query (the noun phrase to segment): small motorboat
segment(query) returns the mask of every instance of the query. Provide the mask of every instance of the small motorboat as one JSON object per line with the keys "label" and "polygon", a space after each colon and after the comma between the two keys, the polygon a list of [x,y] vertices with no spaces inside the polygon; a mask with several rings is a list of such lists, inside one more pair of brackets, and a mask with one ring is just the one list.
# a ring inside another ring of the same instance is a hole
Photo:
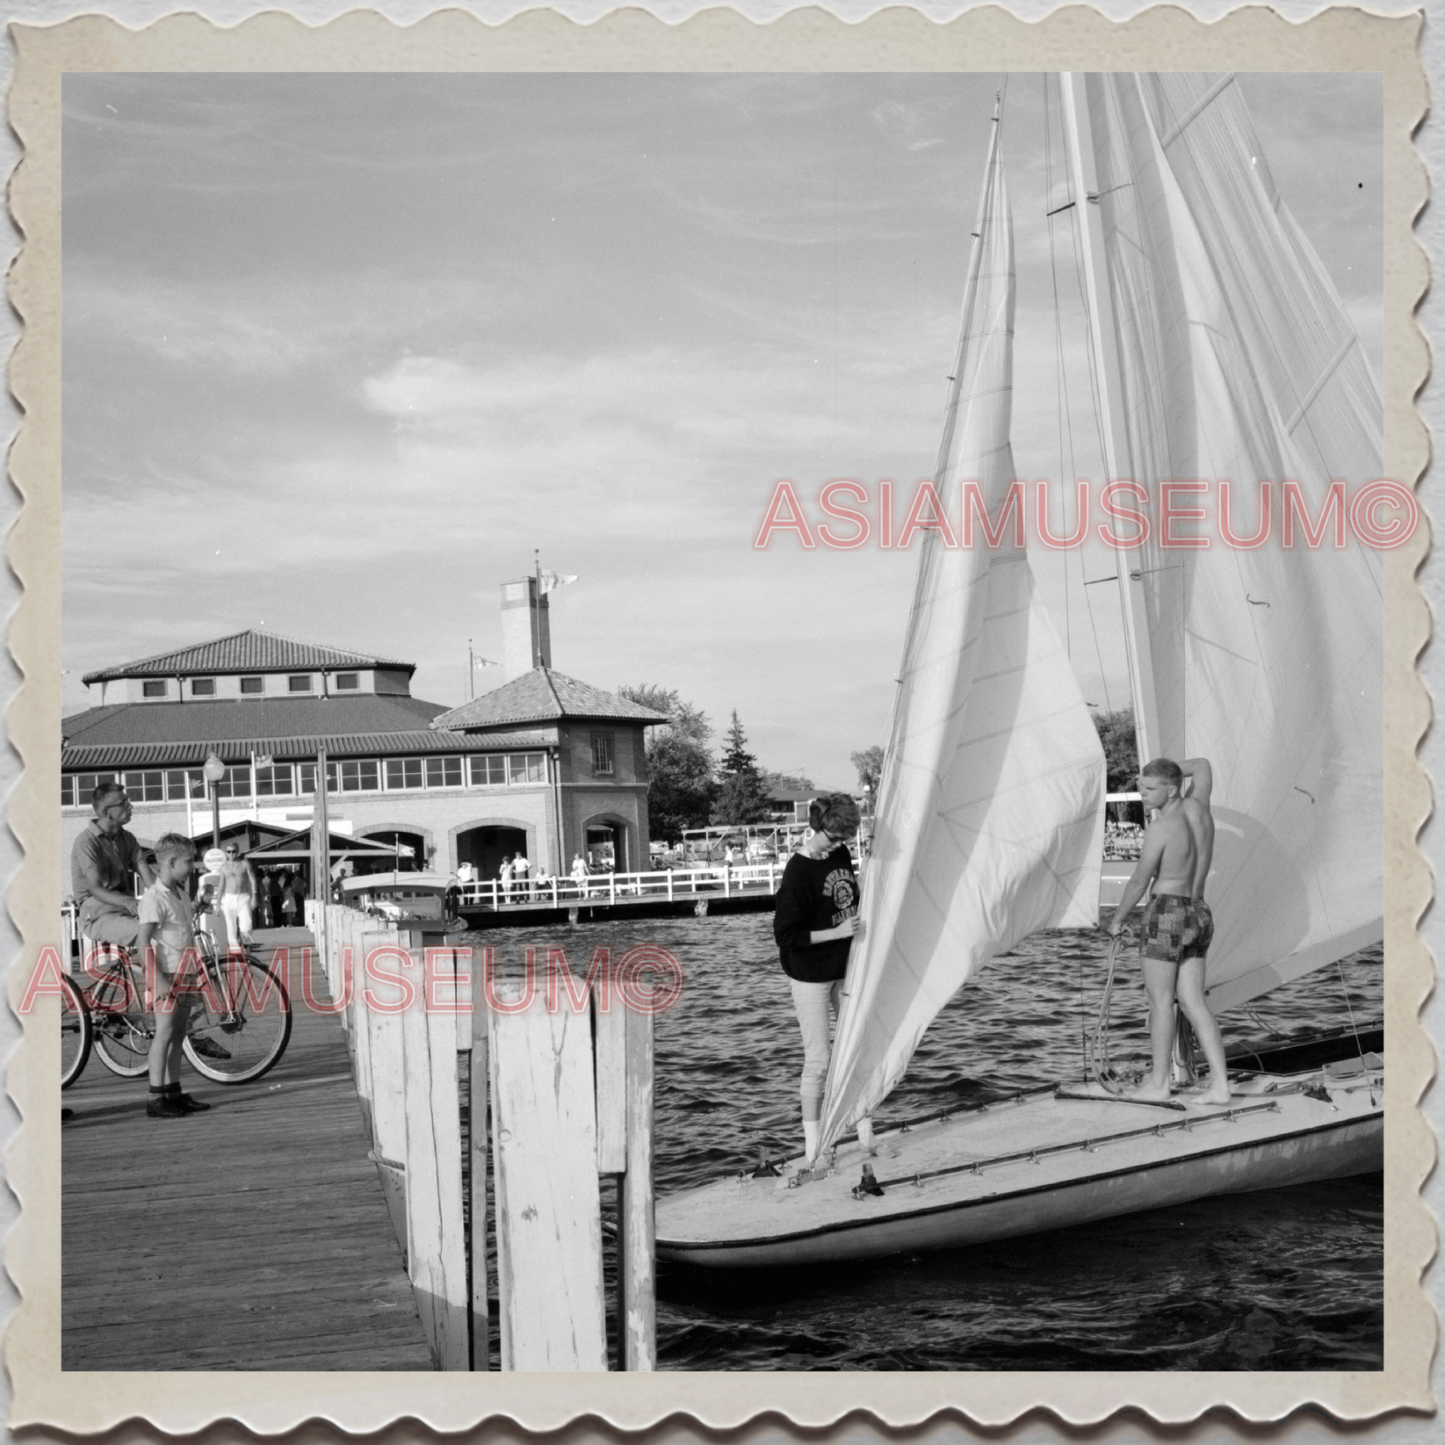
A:
{"label": "small motorboat", "polygon": [[465,930],[466,922],[451,911],[447,895],[458,887],[449,875],[433,872],[388,872],[354,876],[343,879],[341,885],[343,900],[349,905],[389,923],[420,926],[427,932],[450,933]]}

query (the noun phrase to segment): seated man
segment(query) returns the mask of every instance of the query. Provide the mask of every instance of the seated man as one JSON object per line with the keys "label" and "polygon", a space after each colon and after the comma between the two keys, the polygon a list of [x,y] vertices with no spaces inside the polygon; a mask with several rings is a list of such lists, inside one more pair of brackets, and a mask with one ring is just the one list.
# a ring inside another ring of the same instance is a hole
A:
{"label": "seated man", "polygon": [[79,907],[80,932],[94,942],[118,944],[133,956],[139,935],[138,902],[135,892],[136,874],[148,888],[154,881],[155,873],[142,857],[138,841],[125,827],[133,811],[123,786],[115,781],[99,784],[92,794],[93,819],[74,842],[71,859],[73,896]]}

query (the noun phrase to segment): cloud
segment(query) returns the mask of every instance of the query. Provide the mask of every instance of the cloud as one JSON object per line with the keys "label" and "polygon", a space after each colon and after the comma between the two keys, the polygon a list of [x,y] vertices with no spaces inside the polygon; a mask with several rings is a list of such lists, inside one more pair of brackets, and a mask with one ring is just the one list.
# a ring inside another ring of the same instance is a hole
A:
{"label": "cloud", "polygon": [[945,119],[954,108],[953,99],[942,95],[911,102],[887,100],[872,108],[870,116],[877,129],[892,143],[909,151],[917,151],[944,143],[944,136],[938,132]]}

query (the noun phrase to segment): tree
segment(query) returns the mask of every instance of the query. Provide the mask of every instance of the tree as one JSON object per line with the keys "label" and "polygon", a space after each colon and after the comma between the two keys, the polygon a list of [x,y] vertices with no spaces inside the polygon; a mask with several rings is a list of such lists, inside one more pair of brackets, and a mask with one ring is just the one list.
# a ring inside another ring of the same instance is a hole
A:
{"label": "tree", "polygon": [[814,792],[817,786],[806,775],[780,773],[768,770],[761,773],[761,779],[764,790],[769,798],[775,798],[786,792]]}
{"label": "tree", "polygon": [[1105,713],[1097,712],[1091,714],[1105,754],[1107,775],[1106,790],[1112,792],[1134,790],[1140,764],[1138,757],[1133,711],[1127,708]]}
{"label": "tree", "polygon": [[860,787],[867,790],[876,800],[884,758],[883,748],[878,745],[873,745],[864,750],[852,753],[849,759],[857,771]]}
{"label": "tree", "polygon": [[712,730],[702,712],[680,698],[676,691],[649,684],[618,687],[618,696],[667,715],[669,723],[652,728],[647,745],[649,830],[652,836],[676,846],[685,829],[707,825],[718,788],[708,741]]}
{"label": "tree", "polygon": [[769,799],[754,755],[747,750],[747,738],[735,709],[726,738],[723,757],[719,767],[720,785],[711,811],[711,822],[722,825],[745,824],[767,821],[770,816]]}

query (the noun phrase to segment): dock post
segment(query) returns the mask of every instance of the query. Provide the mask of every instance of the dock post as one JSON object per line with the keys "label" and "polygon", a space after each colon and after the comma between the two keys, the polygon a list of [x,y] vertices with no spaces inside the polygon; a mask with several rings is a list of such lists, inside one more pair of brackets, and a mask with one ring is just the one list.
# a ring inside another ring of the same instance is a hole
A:
{"label": "dock post", "polygon": [[656,1370],[655,1243],[653,1181],[653,1020],[650,1013],[628,1008],[624,1011],[626,1043],[626,1172],[621,1180],[619,1234],[619,1290],[621,1298],[620,1367],[628,1371]]}
{"label": "dock post", "polygon": [[489,1062],[486,1012],[483,1003],[483,981],[480,970],[483,950],[474,947],[470,950],[471,994],[473,1009],[470,1021],[471,1041],[469,1096],[469,1161],[471,1233],[469,1259],[470,1291],[470,1362],[472,1371],[490,1371],[490,1332],[487,1254],[487,1171],[489,1124]]}

